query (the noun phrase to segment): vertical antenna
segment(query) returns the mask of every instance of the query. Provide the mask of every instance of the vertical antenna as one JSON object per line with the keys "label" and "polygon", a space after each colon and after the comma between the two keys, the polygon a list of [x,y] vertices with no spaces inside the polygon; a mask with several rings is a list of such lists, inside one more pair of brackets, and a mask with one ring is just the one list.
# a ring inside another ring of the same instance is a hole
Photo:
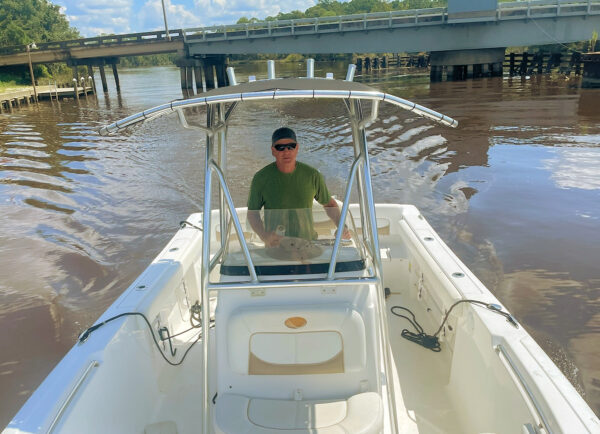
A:
{"label": "vertical antenna", "polygon": [[230,86],[236,86],[237,84],[234,69],[233,67],[228,67],[226,70]]}
{"label": "vertical antenna", "polygon": [[269,60],[267,61],[268,73],[268,79],[275,79],[275,64],[274,60]]}
{"label": "vertical antenna", "polygon": [[314,78],[314,59],[310,58],[308,59],[307,60],[307,78]]}
{"label": "vertical antenna", "polygon": [[354,64],[349,64],[345,81],[353,81],[356,69],[356,65]]}

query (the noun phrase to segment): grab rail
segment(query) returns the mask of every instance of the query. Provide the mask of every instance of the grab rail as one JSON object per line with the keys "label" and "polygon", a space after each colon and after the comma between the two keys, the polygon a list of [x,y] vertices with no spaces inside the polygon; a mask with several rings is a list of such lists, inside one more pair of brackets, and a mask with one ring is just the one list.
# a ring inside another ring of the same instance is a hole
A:
{"label": "grab rail", "polygon": [[536,425],[545,429],[550,434],[554,433],[553,432],[537,400],[510,356],[504,347],[499,343],[495,348],[499,355],[499,357],[502,362],[509,370],[517,388],[518,388],[522,396],[524,397],[531,414],[536,418]]}
{"label": "grab rail", "polygon": [[50,425],[46,433],[50,433],[53,431],[60,420],[63,414],[68,407],[77,392],[94,367],[99,367],[99,362],[93,359],[89,364],[70,391],[67,397],[62,404]]}

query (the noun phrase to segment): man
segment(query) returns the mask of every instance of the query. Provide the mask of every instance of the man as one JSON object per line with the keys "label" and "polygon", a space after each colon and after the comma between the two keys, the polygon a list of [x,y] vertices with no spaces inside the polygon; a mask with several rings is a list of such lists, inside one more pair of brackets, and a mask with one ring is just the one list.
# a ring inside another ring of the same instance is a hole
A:
{"label": "man", "polygon": [[[335,199],[330,196],[323,177],[319,171],[301,162],[296,161],[299,147],[294,131],[286,126],[273,131],[271,151],[276,160],[256,173],[252,181],[248,201],[248,221],[255,232],[265,243],[267,247],[277,246],[284,235],[302,238],[310,240],[316,239],[317,235],[314,230],[311,209],[314,198],[323,205],[328,216],[337,226],[340,219],[340,211]],[[343,238],[351,238],[348,229],[344,226]],[[265,211],[263,223],[259,210],[264,207]]]}

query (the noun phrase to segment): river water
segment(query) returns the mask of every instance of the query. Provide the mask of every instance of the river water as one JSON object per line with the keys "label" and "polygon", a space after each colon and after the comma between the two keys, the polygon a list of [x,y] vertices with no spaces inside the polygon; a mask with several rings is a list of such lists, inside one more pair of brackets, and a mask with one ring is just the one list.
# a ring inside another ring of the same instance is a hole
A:
{"label": "river water", "polygon": [[[436,125],[391,106],[382,105],[379,119],[369,131],[376,202],[414,203],[454,251],[525,326],[576,387],[597,414],[600,409],[600,90],[579,89],[579,79],[550,76],[527,78],[491,78],[430,84],[427,76],[394,69],[355,78],[382,90],[417,102],[460,120],[460,128],[452,129]],[[99,136],[95,128],[155,105],[181,97],[177,68],[121,69],[121,96],[117,96],[111,81],[109,94],[75,101],[47,102],[0,116],[0,398],[0,427],[4,426],[72,345],[81,331],[92,324],[158,253],[188,214],[202,210],[203,136],[179,127],[174,117],[163,118],[108,138]],[[271,160],[269,138],[274,128],[287,124],[296,130],[301,144],[300,159],[322,170],[333,193],[341,198],[352,153],[350,131],[342,102],[267,102],[237,110],[230,131],[229,181],[236,205],[244,207],[252,174]],[[266,64],[237,67],[238,81],[245,81],[248,73],[266,77]],[[303,65],[278,65],[278,72],[290,76],[304,75]],[[343,78],[345,65],[317,65],[317,76],[330,71]]]}

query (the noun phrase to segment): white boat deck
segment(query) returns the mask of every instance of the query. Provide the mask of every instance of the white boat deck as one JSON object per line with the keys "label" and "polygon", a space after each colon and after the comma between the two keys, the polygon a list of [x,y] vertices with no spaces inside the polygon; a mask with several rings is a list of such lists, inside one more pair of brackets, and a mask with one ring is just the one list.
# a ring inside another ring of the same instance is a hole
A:
{"label": "white boat deck", "polygon": [[[396,398],[399,432],[409,434],[466,433],[456,416],[458,413],[452,405],[452,397],[444,392],[448,381],[450,362],[450,354],[447,350],[437,353],[408,341],[400,336],[402,329],[410,327],[407,321],[391,314],[389,310],[393,305],[401,305],[407,307],[415,312],[422,326],[429,332],[437,326],[422,320],[423,314],[419,315],[418,306],[411,305],[408,299],[399,294],[392,294],[387,300],[392,348],[397,377]],[[179,434],[197,432],[201,422],[198,418],[202,387],[200,374],[201,368],[201,345],[196,345],[182,366],[167,371],[159,380],[159,388],[164,394],[158,402],[154,419],[148,422],[149,427],[155,424],[155,429],[161,428],[165,434],[177,432]],[[169,431],[174,428],[178,431]],[[213,384],[211,390],[215,389]]]}
{"label": "white boat deck", "polygon": [[398,294],[393,294],[387,299],[388,314],[390,329],[390,339],[397,377],[396,400],[399,432],[408,434],[443,433],[466,433],[456,417],[458,413],[452,406],[452,400],[445,391],[448,380],[451,361],[449,352],[443,350],[437,353],[409,341],[399,335],[404,328],[411,330],[410,325],[407,320],[391,314],[390,308],[395,305],[400,305],[408,308],[416,314],[419,322],[428,333],[438,327],[427,322],[417,306],[411,304],[409,299]]}

